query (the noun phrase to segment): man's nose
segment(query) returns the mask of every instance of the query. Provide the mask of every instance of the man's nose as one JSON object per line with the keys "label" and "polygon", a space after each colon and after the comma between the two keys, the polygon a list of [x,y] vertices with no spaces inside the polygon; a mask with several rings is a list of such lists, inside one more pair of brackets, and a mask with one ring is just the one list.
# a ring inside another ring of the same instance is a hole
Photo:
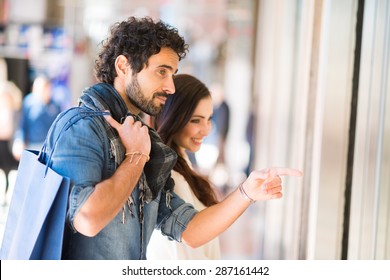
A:
{"label": "man's nose", "polygon": [[167,94],[174,94],[175,90],[175,86],[174,84],[173,77],[171,77],[167,78],[164,82],[163,87],[163,91]]}

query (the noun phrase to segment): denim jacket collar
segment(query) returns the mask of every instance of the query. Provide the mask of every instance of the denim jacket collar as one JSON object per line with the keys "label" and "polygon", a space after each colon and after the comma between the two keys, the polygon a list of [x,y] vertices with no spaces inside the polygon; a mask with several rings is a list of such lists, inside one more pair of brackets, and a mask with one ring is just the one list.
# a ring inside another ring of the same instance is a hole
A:
{"label": "denim jacket collar", "polygon": [[[168,191],[173,189],[174,182],[170,177],[170,173],[177,160],[177,155],[172,149],[163,143],[160,137],[154,129],[148,127],[151,140],[151,146],[150,159],[145,166],[143,175],[140,182],[146,180],[147,184],[146,190],[144,196],[145,201],[149,202],[153,199],[155,199],[158,193],[163,187]],[[121,123],[126,116],[130,115],[124,101],[113,86],[105,83],[99,83],[86,89],[85,89],[80,99],[80,105],[83,105],[92,109],[102,111],[109,110],[114,119]],[[123,144],[114,143],[114,149],[121,151],[120,153],[114,151],[114,156],[122,158],[119,160],[115,160],[119,163],[123,160],[125,152],[122,145]],[[145,125],[145,124],[139,116],[132,116]],[[113,129],[110,127],[107,127],[109,135],[112,133]],[[117,136],[116,130],[114,132]]]}

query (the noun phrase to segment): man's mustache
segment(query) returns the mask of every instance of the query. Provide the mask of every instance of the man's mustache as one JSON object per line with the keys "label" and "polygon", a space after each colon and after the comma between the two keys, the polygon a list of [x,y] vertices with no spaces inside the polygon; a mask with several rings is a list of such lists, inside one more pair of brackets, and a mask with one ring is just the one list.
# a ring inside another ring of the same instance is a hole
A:
{"label": "man's mustache", "polygon": [[157,97],[163,97],[168,98],[169,96],[170,95],[162,92],[158,92],[157,94],[156,92],[154,96]]}

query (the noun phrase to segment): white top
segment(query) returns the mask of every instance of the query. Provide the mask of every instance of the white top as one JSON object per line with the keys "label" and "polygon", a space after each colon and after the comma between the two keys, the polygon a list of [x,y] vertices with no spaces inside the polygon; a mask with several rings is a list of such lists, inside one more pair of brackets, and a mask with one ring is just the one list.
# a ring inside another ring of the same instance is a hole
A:
{"label": "white top", "polygon": [[[203,260],[212,259],[216,260],[220,259],[220,251],[219,238],[217,237],[204,245],[194,249],[182,243],[175,241],[176,240],[171,241],[165,236],[163,236],[159,230],[154,230],[147,249],[147,260],[172,260],[176,259],[183,260]],[[185,201],[192,204],[194,208],[200,211],[206,207],[200,202],[192,191],[189,185],[182,175],[175,171],[172,171],[172,177],[175,182],[174,191]]]}

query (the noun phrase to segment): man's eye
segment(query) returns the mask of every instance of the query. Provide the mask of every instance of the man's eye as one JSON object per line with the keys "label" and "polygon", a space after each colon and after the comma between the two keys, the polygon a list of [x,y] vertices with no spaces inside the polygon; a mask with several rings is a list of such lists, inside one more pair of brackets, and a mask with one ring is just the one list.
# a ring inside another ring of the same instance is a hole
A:
{"label": "man's eye", "polygon": [[166,70],[165,69],[161,69],[160,71],[159,69],[159,74],[163,76],[167,75],[166,74]]}

